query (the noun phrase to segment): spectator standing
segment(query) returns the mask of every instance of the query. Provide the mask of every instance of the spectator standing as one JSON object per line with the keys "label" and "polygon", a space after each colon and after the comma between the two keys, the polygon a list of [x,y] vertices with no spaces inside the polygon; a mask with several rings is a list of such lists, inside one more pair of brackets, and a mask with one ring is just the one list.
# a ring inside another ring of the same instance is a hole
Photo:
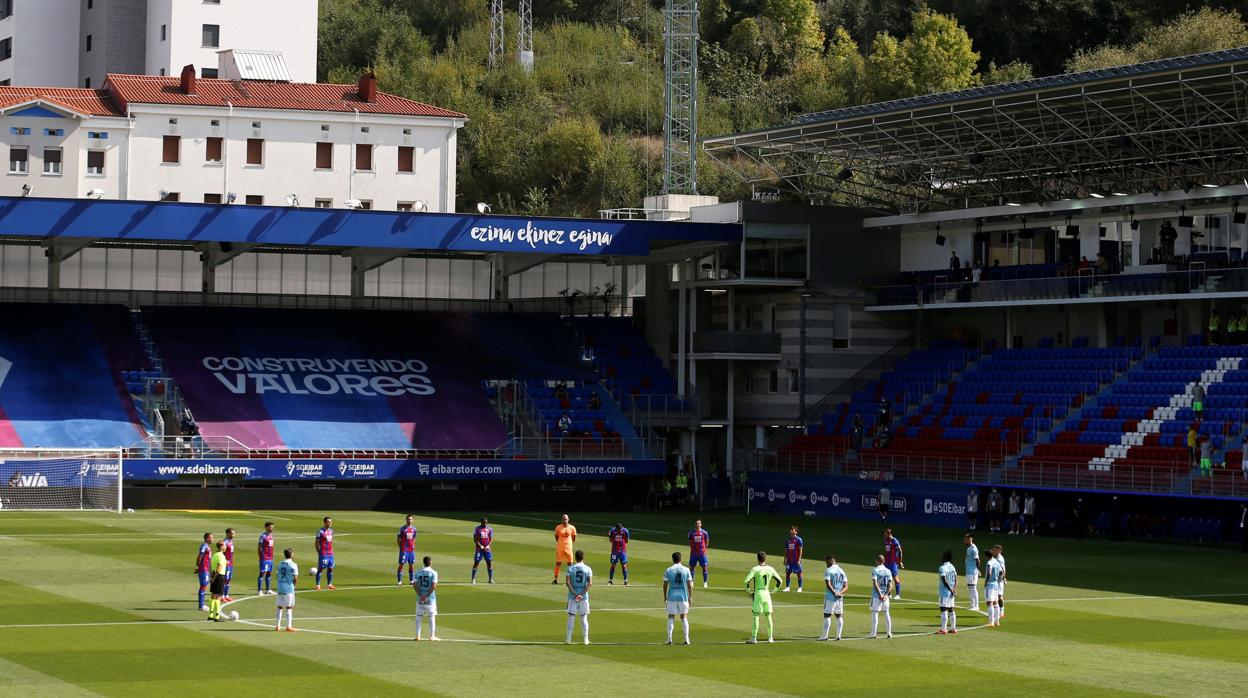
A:
{"label": "spectator standing", "polygon": [[1001,532],[1001,515],[1004,503],[1002,495],[998,492],[997,488],[993,487],[990,492],[987,499],[987,511],[989,519],[990,532]]}
{"label": "spectator standing", "polygon": [[1203,406],[1205,398],[1205,390],[1203,384],[1199,381],[1194,381],[1189,392],[1192,402],[1192,407],[1196,420],[1200,421],[1203,416]]}
{"label": "spectator standing", "polygon": [[587,403],[587,409],[591,411],[599,411],[601,408],[601,402],[598,393],[595,391],[591,393]]}
{"label": "spectator standing", "polygon": [[1020,534],[1022,507],[1022,501],[1020,495],[1015,491],[1011,493],[1008,502],[1008,517],[1010,528],[1008,535],[1016,535]]}
{"label": "spectator standing", "polygon": [[1248,502],[1241,504],[1241,516],[1239,522],[1239,530],[1241,541],[1241,554],[1248,553]]}
{"label": "spectator standing", "polygon": [[572,422],[570,415],[566,412],[562,413],[557,422],[557,426],[562,438],[567,438],[571,432]]}
{"label": "spectator standing", "polygon": [[688,476],[684,468],[677,472],[675,482],[676,498],[679,503],[683,504],[687,501],[688,489]]}
{"label": "spectator standing", "polygon": [[891,507],[891,491],[886,484],[881,486],[878,496],[877,506],[881,519],[881,523],[887,523],[888,514]]}
{"label": "spectator standing", "polygon": [[971,279],[973,283],[977,284],[981,282],[983,270],[983,265],[978,263],[973,266]]}
{"label": "spectator standing", "polygon": [[979,509],[979,494],[976,488],[972,488],[967,497],[966,511],[968,522],[968,528],[972,531],[976,530],[978,521]]}
{"label": "spectator standing", "polygon": [[1186,443],[1189,455],[1190,466],[1194,468],[1198,465],[1198,453],[1197,448],[1198,434],[1195,423],[1189,426],[1186,438]]}
{"label": "spectator standing", "polygon": [[952,273],[952,280],[956,280],[959,276],[962,265],[961,261],[955,251],[951,252],[951,256],[949,264],[949,268]]}
{"label": "spectator standing", "polygon": [[1211,477],[1212,461],[1212,446],[1210,437],[1205,436],[1200,439],[1200,465],[1202,477]]}
{"label": "spectator standing", "polygon": [[861,414],[855,414],[853,419],[852,434],[852,439],[854,450],[862,450],[864,432],[865,430],[864,421]]}
{"label": "spectator standing", "polygon": [[1028,492],[1025,496],[1023,507],[1023,520],[1024,534],[1035,536],[1035,525],[1036,503],[1034,493]]}
{"label": "spectator standing", "polygon": [[1208,343],[1211,345],[1216,345],[1220,343],[1221,335],[1221,318],[1216,308],[1211,311],[1208,322]]}

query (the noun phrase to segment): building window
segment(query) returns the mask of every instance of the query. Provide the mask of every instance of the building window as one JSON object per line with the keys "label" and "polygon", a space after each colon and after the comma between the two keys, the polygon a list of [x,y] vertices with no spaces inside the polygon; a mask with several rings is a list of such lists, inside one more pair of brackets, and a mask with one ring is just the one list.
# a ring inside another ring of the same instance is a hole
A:
{"label": "building window", "polygon": [[88,150],[86,159],[87,175],[103,175],[105,172],[105,151],[99,150]]}
{"label": "building window", "polygon": [[262,122],[258,121],[253,121],[251,125],[253,129],[260,129],[262,125]]}
{"label": "building window", "polygon": [[12,12],[12,0],[0,0],[0,20],[11,16]]}
{"label": "building window", "polygon": [[264,140],[252,138],[247,140],[247,146],[246,165],[263,165]]}
{"label": "building window", "polygon": [[180,161],[180,136],[167,135],[163,137],[162,162],[170,164],[178,164]]}
{"label": "building window", "polygon": [[93,9],[93,0],[87,0],[87,8],[88,10]]}
{"label": "building window", "polygon": [[58,175],[62,174],[62,150],[58,148],[45,148],[43,152],[44,163],[43,166],[43,173],[49,175]]}
{"label": "building window", "polygon": [[736,380],[740,383],[742,392],[744,394],[752,394],[754,391],[754,370],[748,369],[737,369],[739,372]]}
{"label": "building window", "polygon": [[210,163],[219,163],[222,161],[223,139],[220,137],[208,137],[206,140],[205,155],[205,160]]}
{"label": "building window", "polygon": [[30,135],[32,130],[28,127],[12,127],[10,132],[14,135]]}
{"label": "building window", "polygon": [[8,59],[12,57],[12,38],[6,38],[4,39],[0,39],[0,60]]}
{"label": "building window", "polygon": [[839,304],[834,307],[833,320],[832,349],[846,349],[850,348],[850,340],[852,309],[848,304]]}
{"label": "building window", "polygon": [[85,38],[85,50],[89,53],[92,49],[93,40],[91,34],[87,34]]}
{"label": "building window", "polygon": [[320,209],[327,209],[332,208],[332,199],[315,199],[314,203],[314,207]]}
{"label": "building window", "polygon": [[397,211],[402,212],[412,212],[413,208],[413,202],[398,202],[397,207]]}
{"label": "building window", "polygon": [[175,127],[178,123],[178,119],[176,118],[169,118],[168,120],[168,124],[171,125],[175,125]]}
{"label": "building window", "polygon": [[159,40],[163,42],[167,40],[167,25],[163,24],[160,27],[160,36]]}
{"label": "building window", "polygon": [[768,393],[778,393],[779,371],[774,369],[769,371],[768,376]]}
{"label": "building window", "polygon": [[370,200],[360,200],[362,210],[373,210],[373,202]]}
{"label": "building window", "polygon": [[219,48],[220,38],[220,29],[219,25],[211,24],[204,24],[202,27],[202,46],[205,48]]}
{"label": "building window", "polygon": [[221,204],[223,200],[222,195],[218,193],[205,193],[203,199],[204,197],[204,203],[209,204]]}
{"label": "building window", "polygon": [[414,148],[409,146],[400,146],[398,149],[398,172],[405,173],[409,173],[414,172]]}
{"label": "building window", "polygon": [[316,145],[316,169],[328,170],[333,168],[333,144],[329,143],[318,142]]}
{"label": "building window", "polygon": [[216,119],[212,119],[214,120],[210,120],[210,126],[215,128],[220,126],[220,120]]}
{"label": "building window", "polygon": [[0,80],[0,86],[10,86],[11,84],[11,80],[9,79],[2,79],[4,80]]}
{"label": "building window", "polygon": [[201,77],[208,79],[214,79],[218,78],[218,68],[202,68],[201,71]]}
{"label": "building window", "polygon": [[63,129],[44,129],[43,132],[45,136],[56,137],[60,137],[64,135]]}
{"label": "building window", "polygon": [[108,132],[90,132],[90,130],[87,134],[88,139],[93,139],[104,140],[108,139]]}
{"label": "building window", "polygon": [[362,134],[363,133],[369,133],[371,129],[367,126],[362,126],[360,130]]}
{"label": "building window", "polygon": [[160,68],[158,71],[158,75],[161,76],[165,76],[166,74],[166,68]]}
{"label": "building window", "polygon": [[355,169],[358,171],[373,171],[373,149],[371,144],[356,144]]}
{"label": "building window", "polygon": [[167,202],[176,202],[180,201],[180,192],[164,192],[160,200]]}
{"label": "building window", "polygon": [[264,197],[261,195],[245,195],[245,205],[264,205]]}
{"label": "building window", "polygon": [[84,79],[84,88],[90,88],[91,86],[91,77],[90,79],[89,77]]}
{"label": "building window", "polygon": [[788,369],[789,393],[797,393],[800,391],[799,378],[799,374],[797,369]]}
{"label": "building window", "polygon": [[220,4],[220,0],[203,0],[203,4],[211,4],[218,5]]}
{"label": "building window", "polygon": [[411,131],[412,132],[410,128],[404,128],[402,131],[403,135],[411,135]]}
{"label": "building window", "polygon": [[330,130],[330,126],[327,124],[322,124],[320,127],[320,131],[328,133]]}
{"label": "building window", "polygon": [[28,152],[26,148],[20,148],[14,147],[10,149],[9,160],[9,173],[15,173],[24,174],[28,172]]}

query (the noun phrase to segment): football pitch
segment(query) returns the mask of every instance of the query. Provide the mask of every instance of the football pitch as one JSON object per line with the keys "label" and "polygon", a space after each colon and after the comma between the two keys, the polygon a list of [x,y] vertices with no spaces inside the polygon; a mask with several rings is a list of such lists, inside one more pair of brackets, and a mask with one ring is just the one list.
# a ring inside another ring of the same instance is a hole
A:
{"label": "football pitch", "polygon": [[[552,585],[554,513],[494,514],[496,583],[468,585],[476,514],[417,516],[417,556],[431,555],[438,573],[438,643],[413,642],[415,593],[395,583],[397,513],[334,512],[337,590],[313,592],[310,574],[320,512],[149,512],[131,514],[0,512],[0,695],[430,695],[814,695],[849,691],[959,695],[1242,695],[1248,683],[1248,561],[1236,548],[1021,537],[979,532],[978,547],[1004,544],[1010,578],[1003,626],[988,629],[985,616],[967,611],[966,593],[959,594],[958,635],[939,637],[935,570],[946,548],[962,573],[961,533],[955,529],[897,528],[905,553],[902,601],[893,601],[894,638],[869,640],[868,572],[882,546],[879,524],[709,512],[701,515],[712,538],[710,588],[703,589],[698,571],[690,615],[692,646],[663,646],[666,624],[659,582],[674,550],[689,554],[685,534],[698,514],[573,514],[581,548],[594,571],[590,646],[565,645],[566,590]],[[781,547],[791,523],[798,523],[806,545],[806,593],[775,593],[776,644],[746,645],[752,615],[741,583],[759,548],[782,573]],[[238,530],[232,609],[241,621],[210,624],[196,607],[195,557],[203,531],[220,536],[228,525]],[[293,633],[274,633],[274,597],[256,595],[256,540],[266,519],[276,522],[277,549],[292,547],[301,572]],[[843,642],[816,642],[822,628],[823,556],[833,552],[849,575]],[[630,586],[608,586],[608,528],[618,520],[631,530]]]}

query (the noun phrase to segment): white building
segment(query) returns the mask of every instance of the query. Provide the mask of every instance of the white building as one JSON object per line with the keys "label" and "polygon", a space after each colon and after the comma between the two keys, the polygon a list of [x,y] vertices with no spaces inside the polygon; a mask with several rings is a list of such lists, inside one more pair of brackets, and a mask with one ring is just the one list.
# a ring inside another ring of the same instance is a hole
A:
{"label": "white building", "polygon": [[364,76],[357,85],[305,84],[276,81],[199,79],[188,65],[180,78],[133,75],[109,75],[101,89],[0,87],[0,194],[9,196],[88,197],[215,203],[286,205],[291,194],[304,206],[339,208],[350,205],[387,210],[411,210],[423,202],[431,212],[454,211],[457,132],[466,116],[378,91],[373,76]]}
{"label": "white building", "polygon": [[318,0],[0,0],[0,85],[100,87],[108,73],[172,75],[189,63],[201,68],[201,77],[218,77],[218,51],[259,49],[282,54],[289,69],[288,79],[298,82],[312,82],[316,80]]}

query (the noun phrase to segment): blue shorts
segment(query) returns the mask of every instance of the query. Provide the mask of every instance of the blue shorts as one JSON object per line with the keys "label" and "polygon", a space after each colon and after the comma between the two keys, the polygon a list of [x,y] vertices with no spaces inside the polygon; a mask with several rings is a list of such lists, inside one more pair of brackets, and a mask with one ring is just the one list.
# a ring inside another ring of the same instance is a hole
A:
{"label": "blue shorts", "polygon": [[801,563],[786,563],[785,566],[786,573],[795,573],[800,575],[803,571]]}
{"label": "blue shorts", "polygon": [[626,552],[622,552],[618,553],[612,553],[610,557],[610,564],[613,565],[619,564],[626,565],[628,564],[628,557]]}
{"label": "blue shorts", "polygon": [[319,559],[318,569],[325,570],[334,568],[334,557],[332,554],[327,556],[321,556]]}
{"label": "blue shorts", "polygon": [[259,572],[262,574],[267,574],[272,572],[274,564],[272,560],[261,560],[259,564]]}
{"label": "blue shorts", "polygon": [[474,564],[478,564],[483,560],[488,563],[492,563],[493,556],[491,550],[477,550],[474,555]]}
{"label": "blue shorts", "polygon": [[207,571],[200,571],[198,574],[199,579],[199,583],[201,587],[205,587],[209,586],[210,582],[210,573]]}
{"label": "blue shorts", "polygon": [[233,565],[228,565],[226,569],[225,579],[228,584],[232,579],[233,569]]}
{"label": "blue shorts", "polygon": [[400,566],[404,564],[415,565],[415,551],[400,551],[398,557],[398,563]]}
{"label": "blue shorts", "polygon": [[900,569],[898,564],[894,563],[886,564],[886,568],[890,571],[895,579],[900,573]]}
{"label": "blue shorts", "polygon": [[689,568],[693,569],[696,565],[701,564],[704,570],[708,565],[708,560],[706,554],[701,554],[699,555],[691,555],[689,561]]}

